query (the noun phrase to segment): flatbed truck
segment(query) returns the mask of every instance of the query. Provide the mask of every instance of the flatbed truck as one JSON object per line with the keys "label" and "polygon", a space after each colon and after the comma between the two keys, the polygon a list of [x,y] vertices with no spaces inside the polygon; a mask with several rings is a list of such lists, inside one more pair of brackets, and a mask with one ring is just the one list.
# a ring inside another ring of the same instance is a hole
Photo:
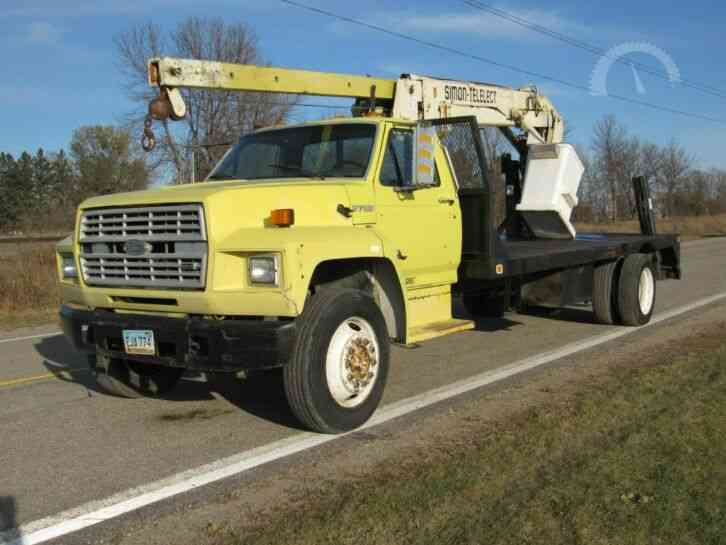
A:
{"label": "flatbed truck", "polygon": [[[103,390],[124,397],[163,395],[174,389],[186,370],[224,376],[279,368],[292,412],[309,429],[324,433],[344,433],[365,424],[381,400],[388,373],[391,343],[411,344],[474,328],[477,317],[498,315],[520,304],[522,289],[540,279],[560,273],[570,302],[591,300],[597,322],[635,326],[649,322],[655,304],[656,280],[681,278],[679,237],[654,234],[651,202],[640,186],[639,201],[644,228],[637,234],[578,234],[570,222],[582,169],[574,148],[563,143],[564,123],[554,106],[534,88],[520,89],[407,74],[396,80],[162,57],[149,61],[149,82],[160,90],[150,107],[144,146],[154,146],[151,120],[175,120],[186,115],[182,89],[321,95],[354,98],[352,116],[264,129],[242,136],[202,183],[95,197],[80,204],[74,234],[56,247],[63,302],[59,313],[65,334],[77,349],[88,353],[92,371]],[[519,159],[503,158],[504,184],[491,174],[479,131],[489,125],[502,131],[519,154]],[[506,219],[496,225],[496,192],[505,190]],[[470,317],[454,318],[451,306],[460,297]]]}

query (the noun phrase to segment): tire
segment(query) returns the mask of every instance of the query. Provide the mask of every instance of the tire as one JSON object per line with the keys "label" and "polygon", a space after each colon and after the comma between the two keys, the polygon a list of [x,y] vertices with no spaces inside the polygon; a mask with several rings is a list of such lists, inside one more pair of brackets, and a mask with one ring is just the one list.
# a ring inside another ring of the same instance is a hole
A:
{"label": "tire", "polygon": [[184,369],[134,362],[112,358],[103,354],[97,354],[94,372],[97,384],[106,392],[113,395],[126,398],[153,397],[164,395],[175,388],[182,376]]}
{"label": "tire", "polygon": [[304,426],[316,432],[334,434],[353,430],[366,422],[380,403],[388,374],[390,346],[384,317],[372,297],[360,290],[342,289],[321,290],[309,299],[301,316],[291,359],[283,369],[283,381],[285,393],[293,413]]}
{"label": "tire", "polygon": [[501,296],[492,297],[485,294],[465,294],[462,298],[463,305],[469,314],[475,318],[500,318],[504,316],[506,310],[504,298]]}
{"label": "tire", "polygon": [[617,273],[620,265],[620,261],[614,261],[597,266],[594,270],[593,279],[592,302],[594,316],[597,323],[608,325],[620,323],[620,316],[617,297],[618,283]]}
{"label": "tire", "polygon": [[640,326],[649,322],[653,312],[656,296],[656,276],[652,256],[645,254],[633,254],[625,258],[622,267],[618,284],[618,304],[623,325]]}

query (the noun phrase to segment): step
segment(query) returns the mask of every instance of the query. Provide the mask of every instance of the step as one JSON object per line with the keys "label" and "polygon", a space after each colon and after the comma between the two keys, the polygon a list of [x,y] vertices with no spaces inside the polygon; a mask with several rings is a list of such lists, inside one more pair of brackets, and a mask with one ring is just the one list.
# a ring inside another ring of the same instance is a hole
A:
{"label": "step", "polygon": [[415,327],[410,330],[407,339],[408,344],[416,343],[453,333],[469,330],[475,328],[475,324],[472,320],[452,319],[434,322]]}

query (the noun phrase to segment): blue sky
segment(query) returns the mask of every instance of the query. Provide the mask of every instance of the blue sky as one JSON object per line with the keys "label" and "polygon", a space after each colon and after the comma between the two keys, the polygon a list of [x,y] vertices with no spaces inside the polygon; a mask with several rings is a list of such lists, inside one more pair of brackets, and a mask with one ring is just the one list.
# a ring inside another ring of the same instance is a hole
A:
{"label": "blue sky", "polygon": [[[114,123],[132,108],[123,93],[122,80],[116,61],[112,36],[150,20],[169,30],[188,15],[218,15],[229,21],[245,21],[256,31],[263,56],[274,65],[395,77],[403,71],[518,86],[533,83],[549,95],[572,128],[571,141],[588,144],[593,124],[605,114],[614,113],[633,133],[660,144],[675,137],[694,154],[703,167],[726,167],[726,100],[639,73],[646,94],[639,94],[630,67],[615,64],[607,78],[609,92],[725,120],[720,124],[649,110],[428,48],[288,6],[276,0],[122,0],[118,1],[54,0],[3,0],[0,9],[0,47],[4,53],[0,90],[0,151],[15,153],[40,147],[52,151],[67,146],[73,129],[81,125]],[[726,92],[726,60],[723,54],[726,3],[695,0],[684,4],[656,1],[592,3],[570,0],[547,2],[505,0],[491,3],[501,9],[606,49],[628,42],[645,42],[661,48],[674,60],[684,80],[707,84]],[[587,86],[598,57],[478,11],[457,0],[419,0],[336,2],[324,0],[300,1],[522,68]],[[657,59],[640,52],[629,57],[660,69]],[[300,108],[295,117],[308,118],[331,112]]]}

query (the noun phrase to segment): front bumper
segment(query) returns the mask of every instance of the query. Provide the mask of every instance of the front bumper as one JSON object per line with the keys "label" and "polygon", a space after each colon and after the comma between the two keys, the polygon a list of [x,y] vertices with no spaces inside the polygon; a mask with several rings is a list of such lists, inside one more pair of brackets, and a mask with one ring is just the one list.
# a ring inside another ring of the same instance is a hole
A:
{"label": "front bumper", "polygon": [[[60,310],[61,325],[65,335],[76,349],[87,352],[96,350],[116,358],[203,371],[233,371],[262,369],[282,366],[288,362],[295,339],[295,321],[233,320],[208,320],[197,318],[173,318],[160,316],[133,314],[120,314],[101,310],[89,311],[76,309],[63,305]],[[129,355],[124,352],[122,333],[123,329],[147,329],[155,332],[156,356]]]}

